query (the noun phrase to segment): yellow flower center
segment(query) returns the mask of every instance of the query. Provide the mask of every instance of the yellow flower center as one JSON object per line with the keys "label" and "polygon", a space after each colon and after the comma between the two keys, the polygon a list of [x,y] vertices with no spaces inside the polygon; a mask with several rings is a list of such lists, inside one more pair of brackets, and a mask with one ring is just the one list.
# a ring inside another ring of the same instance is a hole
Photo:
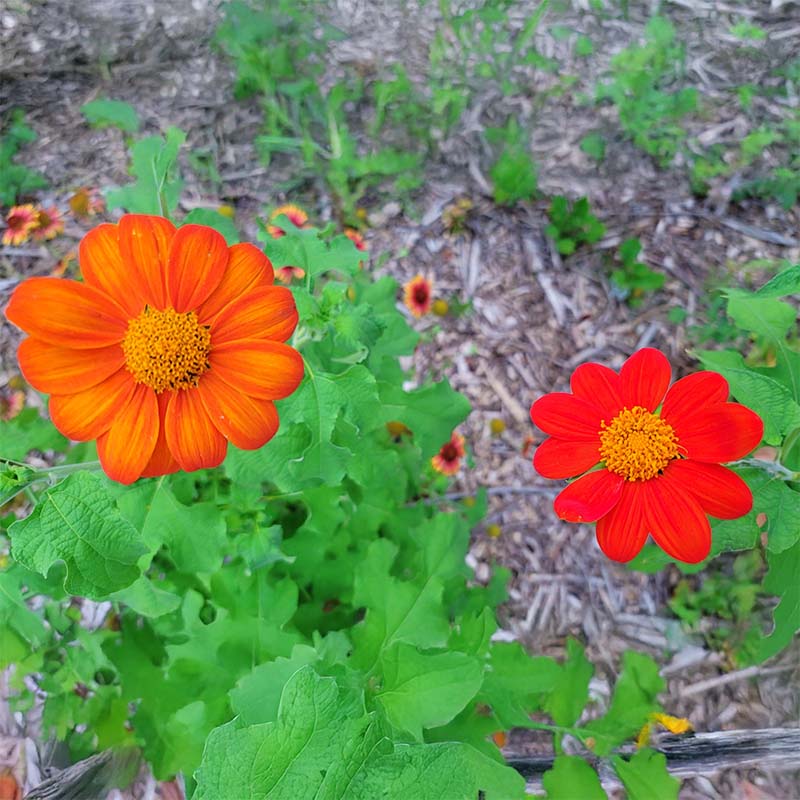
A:
{"label": "yellow flower center", "polygon": [[607,425],[604,420],[599,434],[601,443],[600,454],[608,470],[622,476],[629,481],[652,479],[666,467],[668,463],[679,455],[678,441],[673,429],[667,422],[657,415],[640,406],[636,406],[631,409],[625,408]]}
{"label": "yellow flower center", "polygon": [[198,385],[199,378],[210,366],[208,360],[211,338],[209,327],[200,325],[195,312],[179,313],[170,308],[160,311],[145,306],[144,311],[136,318],[130,321],[122,346],[126,360],[126,367],[137,383],[143,383],[158,393],[168,390],[187,389]]}

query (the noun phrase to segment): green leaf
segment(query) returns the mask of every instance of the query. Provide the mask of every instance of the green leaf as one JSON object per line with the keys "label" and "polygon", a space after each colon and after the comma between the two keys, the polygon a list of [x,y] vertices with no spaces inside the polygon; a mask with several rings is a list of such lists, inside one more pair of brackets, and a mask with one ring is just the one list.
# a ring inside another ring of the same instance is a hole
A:
{"label": "green leaf", "polygon": [[229,246],[240,242],[240,238],[239,233],[234,223],[230,218],[225,216],[213,209],[196,208],[189,212],[183,220],[182,225],[191,224],[197,224],[207,226],[213,228],[223,235],[226,241]]}
{"label": "green leaf", "polygon": [[800,573],[800,540],[791,547],[781,552],[768,552],[767,557],[769,568],[764,584],[765,591],[779,596],[780,600],[773,613],[774,625],[772,632],[766,638],[762,638],[757,649],[756,661],[763,661],[777,654],[793,640],[796,631],[800,630],[800,582],[797,577]]}
{"label": "green leaf", "polygon": [[800,265],[795,265],[783,270],[776,275],[756,292],[757,297],[770,298],[780,297],[788,295],[800,293]]}
{"label": "green leaf", "polygon": [[662,753],[646,748],[639,751],[629,759],[625,759],[620,756],[613,756],[612,761],[615,770],[622,781],[628,794],[629,800],[677,800],[681,782],[668,773],[666,767],[666,757]]}
{"label": "green leaf", "polygon": [[739,353],[732,351],[705,351],[697,354],[704,368],[718,372],[728,381],[733,396],[757,413],[764,422],[764,442],[775,445],[780,444],[785,434],[800,425],[800,406],[794,399],[790,391],[782,384],[766,375],[748,369]]}
{"label": "green leaf", "polygon": [[390,722],[398,728],[409,732],[418,740],[422,740],[422,729],[445,725],[453,719],[467,704],[479,689],[483,680],[483,670],[478,660],[459,652],[445,652],[433,654],[423,654],[415,647],[397,642],[393,647],[385,652],[381,658],[383,674],[383,684],[376,697],[384,709]]}
{"label": "green leaf", "polygon": [[597,132],[594,132],[584,136],[580,143],[580,149],[592,158],[599,162],[605,158],[606,142],[605,138]]}
{"label": "green leaf", "polygon": [[81,111],[92,127],[116,127],[125,132],[134,133],[140,128],[140,121],[137,113],[131,105],[123,101],[104,99],[98,99],[82,105]]}
{"label": "green leaf", "polygon": [[10,421],[0,421],[0,457],[14,461],[23,461],[31,450],[47,451],[52,450],[59,452],[66,450],[68,443],[65,437],[61,435],[49,421],[41,417],[37,409],[33,408],[26,408]]}
{"label": "green leaf", "polygon": [[356,274],[365,254],[358,250],[350,239],[343,235],[338,235],[328,239],[324,238],[319,230],[315,228],[301,229],[296,227],[283,215],[272,222],[285,231],[285,235],[279,238],[272,238],[268,233],[262,232],[257,236],[264,244],[264,250],[275,267],[291,266],[300,267],[312,278],[333,271],[348,275]]}
{"label": "green leaf", "polygon": [[585,657],[583,648],[575,639],[567,638],[567,659],[545,704],[545,709],[550,715],[556,724],[563,726],[572,726],[578,719],[588,699],[589,684],[594,672],[593,666]]}
{"label": "green leaf", "polygon": [[757,334],[764,337],[770,341],[783,341],[788,331],[795,323],[797,312],[792,306],[785,302],[767,297],[760,297],[740,290],[728,290],[728,296],[727,313],[740,328]]}
{"label": "green leaf", "polygon": [[123,603],[140,615],[153,618],[158,617],[176,610],[181,605],[181,599],[179,595],[159,588],[146,576],[142,576],[128,587],[112,594],[109,599]]}
{"label": "green leaf", "polygon": [[112,593],[132,584],[141,574],[136,562],[149,550],[140,534],[118,511],[102,479],[94,473],[78,472],[46,492],[29,517],[13,524],[9,530],[14,558],[27,567],[45,576],[54,563],[64,561],[67,569],[64,587],[69,593],[102,600]]}
{"label": "green leaf", "polygon": [[607,795],[603,789],[597,774],[584,760],[576,756],[558,755],[555,760],[553,768],[543,774],[542,783],[547,793],[548,800],[606,800]]}
{"label": "green leaf", "polygon": [[185,133],[178,128],[170,127],[167,131],[165,137],[153,136],[140,139],[132,148],[132,163],[130,171],[137,180],[131,185],[106,192],[106,198],[109,209],[121,207],[133,213],[164,215],[171,214],[177,206],[183,183],[176,175],[178,153],[186,137]]}
{"label": "green leaf", "polygon": [[[8,570],[0,572],[0,628],[10,627],[27,643],[29,649],[35,649],[41,646],[47,639],[47,634],[41,617],[30,609],[25,601],[22,588],[26,585],[25,571],[13,563]],[[4,658],[0,655],[0,665],[4,662]]]}

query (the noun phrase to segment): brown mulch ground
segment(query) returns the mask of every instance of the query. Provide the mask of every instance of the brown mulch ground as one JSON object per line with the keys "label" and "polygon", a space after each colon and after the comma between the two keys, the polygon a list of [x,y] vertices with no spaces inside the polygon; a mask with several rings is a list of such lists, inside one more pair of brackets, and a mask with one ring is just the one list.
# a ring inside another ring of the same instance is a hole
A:
{"label": "brown mulch ground", "polygon": [[[612,55],[641,33],[649,11],[632,2],[629,20],[588,14],[588,2],[575,0],[550,13],[542,30],[553,24],[569,25],[593,38],[592,74],[572,54],[570,41],[539,35],[536,46],[579,79],[571,93],[553,96],[554,76],[532,71],[531,88],[547,99],[527,110],[536,120],[531,148],[539,165],[542,194],[586,195],[609,229],[598,246],[562,260],[544,235],[546,200],[501,210],[487,197],[486,162],[476,144],[476,129],[459,131],[443,147],[413,214],[404,215],[396,203],[384,201],[369,209],[371,254],[404,252],[381,267],[402,282],[421,271],[435,279],[437,295],[471,303],[471,311],[457,317],[429,318],[418,325],[427,334],[414,359],[420,378],[445,376],[472,401],[474,411],[463,428],[476,466],[461,476],[454,491],[492,490],[488,521],[502,528],[498,539],[478,531],[469,558],[480,580],[495,562],[512,569],[511,596],[504,613],[504,626],[536,652],[560,655],[567,634],[581,638],[598,670],[591,692],[602,703],[625,648],[647,651],[661,662],[670,688],[664,705],[671,713],[688,716],[699,731],[797,725],[800,659],[796,648],[771,661],[760,673],[737,673],[724,655],[710,650],[702,636],[685,634],[665,605],[679,574],[671,569],[650,577],[609,562],[596,548],[591,528],[558,523],[551,509],[555,484],[538,478],[521,450],[526,437],[536,435],[527,415],[531,402],[545,392],[566,389],[573,368],[591,359],[617,367],[636,348],[650,344],[666,352],[678,371],[691,369],[689,327],[702,319],[705,288],[716,281],[743,282],[752,278],[747,264],[757,259],[800,261],[800,247],[775,244],[773,235],[798,239],[798,212],[759,202],[732,204],[734,181],[720,182],[704,201],[693,198],[681,166],[664,171],[622,138],[612,108],[574,100],[580,91],[589,92]],[[218,18],[217,3],[206,0],[171,1],[168,12],[158,4],[86,2],[16,0],[0,11],[0,113],[22,106],[40,138],[25,154],[25,163],[45,173],[52,187],[40,199],[62,205],[79,185],[113,185],[126,182],[127,145],[118,130],[88,130],[79,106],[100,95],[130,101],[151,133],[176,124],[188,133],[187,148],[214,153],[222,179],[220,194],[188,172],[184,208],[233,202],[240,230],[254,238],[256,216],[281,200],[273,188],[284,176],[280,166],[262,168],[251,144],[261,128],[257,103],[232,101],[232,69],[207,43]],[[687,78],[708,98],[703,113],[689,123],[690,133],[706,142],[735,142],[754,125],[731,101],[729,86],[760,82],[798,49],[800,6],[790,2],[761,3],[758,11],[723,3],[674,1],[664,6],[687,45]],[[412,75],[424,75],[435,4],[408,15],[402,3],[331,2],[330,17],[358,41],[335,46],[331,63],[383,64],[402,58]],[[668,274],[666,286],[639,308],[631,309],[613,294],[607,275],[609,254],[622,238],[640,237],[646,262]],[[800,798],[798,776],[743,768],[687,781],[681,797]],[[0,290],[7,293],[21,275],[46,274],[84,232],[74,222],[52,246],[0,250]],[[745,59],[727,31],[743,16],[769,31],[769,45]],[[463,196],[474,202],[463,233],[448,234],[442,221],[443,209]],[[609,135],[608,156],[599,167],[577,147],[586,132],[599,129]],[[513,107],[489,94],[474,116],[476,126],[494,124]],[[13,372],[14,333],[7,326],[0,337],[0,379]],[[768,122],[794,110],[759,99],[761,120]],[[508,752],[530,750],[529,738],[513,733]],[[667,321],[669,308],[685,308],[689,316],[680,326]],[[316,197],[319,218],[330,214],[331,203],[322,190]],[[488,422],[503,418],[506,432],[492,437]],[[533,4],[521,3],[515,12],[522,19]]]}

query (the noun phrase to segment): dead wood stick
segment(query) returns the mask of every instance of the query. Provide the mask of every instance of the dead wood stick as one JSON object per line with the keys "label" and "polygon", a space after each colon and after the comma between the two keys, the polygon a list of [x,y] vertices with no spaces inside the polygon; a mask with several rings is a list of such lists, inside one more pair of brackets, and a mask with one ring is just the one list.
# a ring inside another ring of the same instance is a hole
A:
{"label": "dead wood stick", "polygon": [[[666,734],[657,740],[653,749],[666,755],[668,772],[677,777],[686,778],[702,775],[712,775],[723,769],[754,765],[761,769],[788,771],[800,769],[800,729],[788,728],[706,732],[678,736]],[[554,759],[550,757],[509,757],[506,762],[524,776],[528,790],[542,791],[541,776],[553,767]],[[607,759],[594,758],[589,760],[597,770],[603,785],[609,788],[620,786],[620,782]],[[620,750],[621,755],[629,755],[633,750],[629,748]]]}

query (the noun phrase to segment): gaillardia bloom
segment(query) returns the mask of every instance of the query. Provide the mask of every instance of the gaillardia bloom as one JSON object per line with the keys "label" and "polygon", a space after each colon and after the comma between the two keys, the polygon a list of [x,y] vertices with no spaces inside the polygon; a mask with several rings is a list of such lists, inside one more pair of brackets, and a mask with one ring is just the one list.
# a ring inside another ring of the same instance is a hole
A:
{"label": "gaillardia bloom", "polygon": [[252,244],[228,245],[213,228],[191,224],[178,229],[162,217],[128,214],[116,224],[101,224],[83,237],[78,255],[84,283],[58,278],[29,278],[16,288],[6,309],[7,318],[30,335],[20,345],[18,356],[23,375],[33,387],[50,395],[50,415],[56,427],[69,438],[81,441],[96,439],[99,458],[108,476],[124,484],[141,477],[217,466],[224,459],[228,441],[243,449],[258,449],[276,433],[279,423],[274,401],[293,393],[303,377],[303,362],[299,353],[285,343],[299,320],[293,297],[287,288],[272,286],[273,270],[267,257]]}
{"label": "gaillardia bloom", "polygon": [[38,225],[38,211],[31,203],[19,206],[13,206],[6,216],[6,228],[2,237],[2,245],[17,246],[27,241],[31,233]]}
{"label": "gaillardia bloom", "polygon": [[[308,214],[301,208],[292,204],[288,204],[277,207],[270,215],[270,223],[281,216],[286,216],[293,225],[298,228],[306,227],[308,220]],[[273,238],[280,238],[286,234],[285,230],[273,224],[268,224],[267,231]]]}
{"label": "gaillardia bloom", "polygon": [[624,364],[619,374],[601,364],[587,363],[577,368],[571,378],[572,393],[551,393],[537,400],[530,409],[533,422],[550,436],[534,454],[533,465],[546,478],[561,479],[581,475],[560,493],[553,504],[559,517],[570,522],[597,522],[596,538],[603,552],[613,560],[626,562],[637,556],[649,534],[671,558],[694,564],[709,556],[711,532],[707,514],[720,519],[735,519],[752,509],[752,493],[740,477],[720,464],[744,457],[762,441],[763,422],[752,410],[728,400],[729,388],[723,376],[706,370],[684,377],[670,387],[671,371],[667,358],[655,349],[645,348],[632,355]]}
{"label": "gaillardia bloom", "polygon": [[290,284],[294,279],[301,280],[305,277],[305,270],[299,267],[289,266],[286,266],[275,269],[275,279],[285,284]]}
{"label": "gaillardia bloom", "polygon": [[353,242],[356,248],[360,251],[367,251],[368,249],[367,245],[363,236],[360,232],[352,228],[344,228],[344,235]]}
{"label": "gaillardia bloom", "polygon": [[430,312],[433,302],[433,282],[422,275],[418,274],[404,285],[404,303],[415,317],[420,317]]}
{"label": "gaillardia bloom", "polygon": [[453,432],[449,441],[442,446],[438,454],[431,459],[431,463],[434,469],[444,475],[451,476],[455,474],[459,471],[461,464],[461,459],[465,456],[464,437],[456,432]]}
{"label": "gaillardia bloom", "polygon": [[51,207],[46,209],[42,208],[38,209],[37,214],[37,223],[32,232],[32,236],[35,241],[43,241],[52,239],[64,232],[64,221],[61,212],[55,207]]}

